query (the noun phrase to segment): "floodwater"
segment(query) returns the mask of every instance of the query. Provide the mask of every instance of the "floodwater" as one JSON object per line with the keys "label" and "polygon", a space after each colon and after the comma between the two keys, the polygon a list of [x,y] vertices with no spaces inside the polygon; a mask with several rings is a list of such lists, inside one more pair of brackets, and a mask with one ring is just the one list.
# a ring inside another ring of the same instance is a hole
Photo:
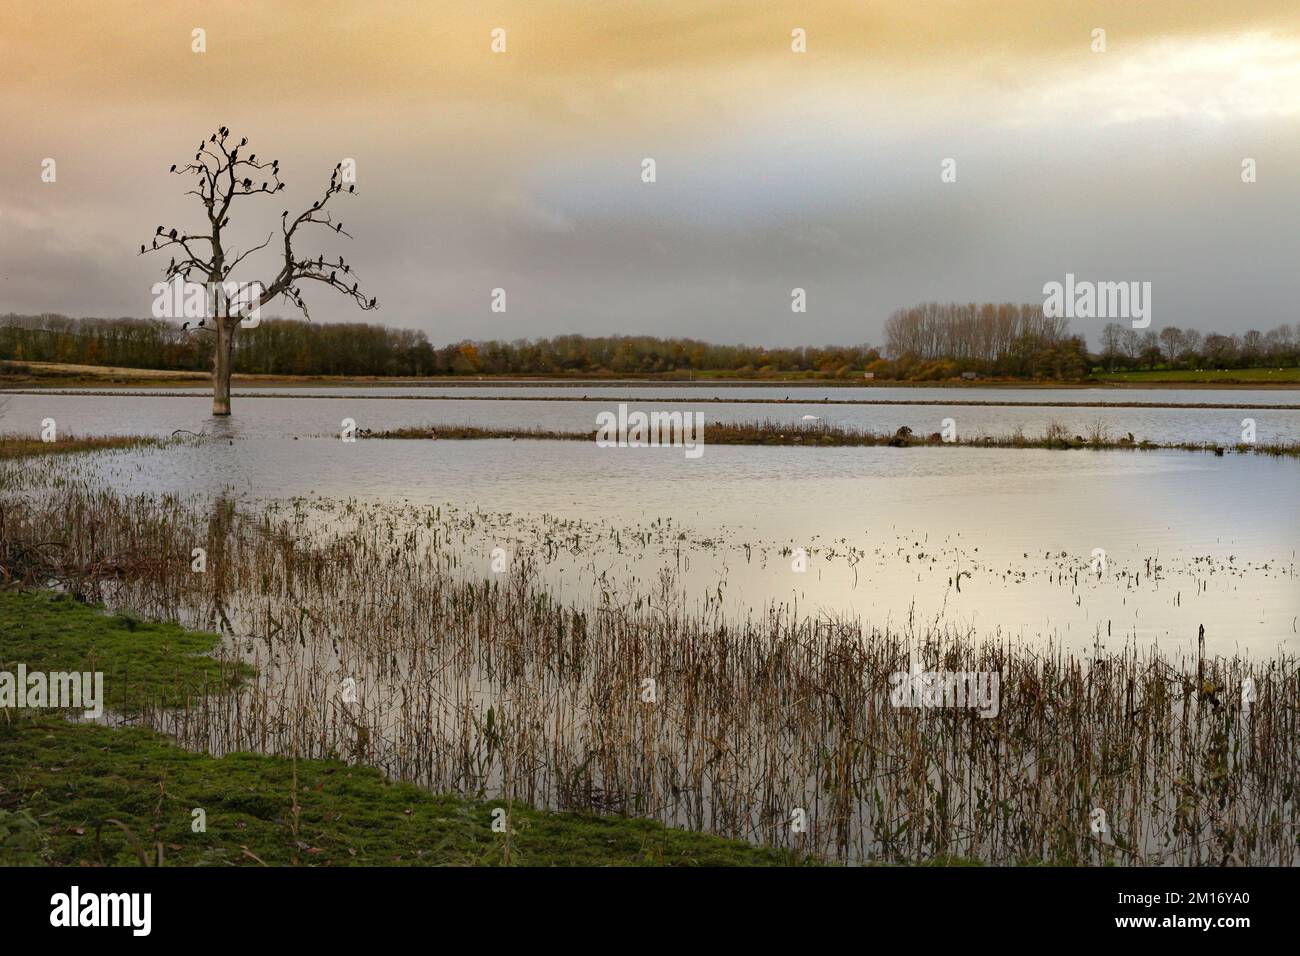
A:
{"label": "floodwater", "polygon": [[[832,425],[891,432],[904,425],[923,435],[944,430],[944,419],[952,418],[959,437],[1007,436],[1019,429],[1028,437],[1040,436],[1054,422],[1085,438],[1097,427],[1116,439],[1131,433],[1137,441],[1235,444],[1241,441],[1246,418],[1253,421],[1258,442],[1300,442],[1300,391],[1149,389],[846,388],[606,385],[593,386],[504,386],[236,389],[234,427],[243,436],[285,437],[336,434],[344,417],[372,430],[431,424],[594,431],[597,413],[630,398],[630,408],[701,412],[707,422],[799,422],[807,414]],[[63,433],[169,434],[178,427],[197,432],[211,428],[211,399],[200,390],[168,390],[162,395],[122,394],[131,390],[95,389],[74,394],[12,394],[7,428],[35,431],[47,416],[55,419]],[[1095,403],[1108,407],[1122,402],[1245,406],[1228,408],[1094,407],[1069,403]],[[978,401],[1064,403],[1042,406],[956,404]],[[834,404],[844,402],[934,402],[939,404]]]}
{"label": "floodwater", "polygon": [[[604,386],[374,389],[283,391],[299,397],[236,397],[234,418],[212,420],[208,397],[123,396],[106,393],[11,395],[1,430],[35,432],[50,417],[62,433],[169,434],[180,428],[211,437],[203,443],[80,458],[68,467],[91,472],[125,493],[174,492],[255,503],[300,498],[327,521],[331,502],[350,500],[409,514],[435,506],[475,517],[464,543],[468,573],[490,576],[492,549],[541,557],[544,577],[567,599],[587,602],[602,588],[624,595],[656,593],[667,579],[693,602],[709,598],[742,615],[771,604],[791,604],[818,618],[859,617],[868,624],[944,621],[975,633],[1084,648],[1130,642],[1172,651],[1193,649],[1204,625],[1207,650],[1264,657],[1299,649],[1300,460],[1264,456],[1175,452],[1013,450],[970,448],[832,448],[709,446],[693,461],[679,448],[597,448],[594,443],[537,441],[340,441],[336,434],[345,416],[372,430],[430,423],[595,430],[595,414],[615,405],[594,399],[641,398],[635,407],[702,410],[707,421],[797,420],[809,413],[835,424],[890,431],[903,424],[927,433],[951,416],[962,434],[1038,434],[1053,420],[1082,435],[1098,421],[1112,433],[1156,441],[1238,442],[1244,417],[1255,419],[1258,441],[1300,441],[1300,410],[827,405],[805,389],[695,387],[689,405],[662,401],[688,393],[687,386]],[[1185,402],[1300,405],[1293,391],[837,389],[831,399]],[[791,397],[791,404],[711,404],[711,395],[750,399]],[[566,397],[568,401],[500,401],[499,397]],[[431,390],[465,398],[431,398]]]}

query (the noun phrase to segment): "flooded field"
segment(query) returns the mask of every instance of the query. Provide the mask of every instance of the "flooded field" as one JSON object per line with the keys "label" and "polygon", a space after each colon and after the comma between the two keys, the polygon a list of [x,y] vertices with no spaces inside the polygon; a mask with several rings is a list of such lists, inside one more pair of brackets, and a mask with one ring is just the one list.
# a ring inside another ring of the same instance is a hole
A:
{"label": "flooded field", "polygon": [[[7,424],[53,417],[64,432],[167,435],[180,428],[215,440],[88,459],[76,466],[123,492],[231,498],[249,506],[301,498],[328,512],[339,501],[356,502],[402,518],[436,506],[478,517],[463,543],[465,568],[486,573],[492,551],[541,550],[543,578],[571,599],[587,599],[600,581],[638,591],[672,572],[689,600],[719,600],[734,612],[777,604],[826,618],[847,614],[882,623],[935,615],[978,631],[1079,646],[1131,639],[1187,648],[1204,624],[1211,647],[1265,652],[1296,645],[1300,597],[1296,552],[1300,531],[1297,462],[1252,456],[999,449],[711,447],[696,461],[670,449],[603,449],[581,441],[339,441],[337,426],[346,411],[363,427],[470,421],[508,425],[589,428],[599,404],[554,402],[246,398],[232,420],[211,420],[203,399],[13,395]],[[990,433],[1033,432],[1038,421],[1106,413],[1116,431],[1140,431],[1147,415],[1167,416],[1170,439],[1226,433],[1246,415],[1257,414],[1260,434],[1300,432],[1300,410],[1256,413],[1199,409],[937,408],[854,406],[715,405],[706,413],[741,420],[748,413],[798,420],[808,407],[826,419],[916,420],[919,428],[946,411],[961,423],[978,414]],[[1233,392],[1160,393],[1166,399],[1247,397]],[[1073,397],[1075,393],[1014,390],[1007,399]],[[893,398],[934,400],[936,389],[890,390]],[[1094,569],[1094,549],[1105,551],[1105,573]],[[799,548],[808,556],[795,572]]]}
{"label": "flooded field", "polygon": [[[164,729],[194,748],[342,756],[439,790],[520,798],[538,806],[631,814],[847,861],[920,861],[951,853],[995,861],[1294,863],[1294,800],[1278,790],[1293,773],[1300,614],[1300,500],[1295,459],[1181,452],[978,448],[709,447],[694,461],[675,448],[604,448],[582,441],[339,440],[343,413],[368,426],[467,421],[588,428],[599,404],[479,399],[241,398],[235,419],[211,420],[202,397],[10,395],[6,427],[50,417],[66,432],[180,436],[166,445],[4,465],[5,539],[74,589],[121,607],[222,632],[227,666],[253,665],[257,681],[234,696],[195,695],[181,711],[115,715]],[[990,431],[1035,430],[1037,421],[1104,412],[1115,430],[1164,414],[1171,441],[1219,433],[1253,411],[1207,409],[1067,408],[972,406]],[[988,696],[954,712],[897,707],[897,673],[985,674]],[[711,416],[878,416],[891,423],[945,411],[931,406],[702,405]],[[1123,819],[1112,840],[1093,840],[1075,824],[1098,805]],[[1258,411],[1260,428],[1295,429],[1300,411]],[[1244,747],[1273,769],[1230,761]],[[806,838],[787,826],[794,811],[810,820]],[[194,547],[205,550],[205,574],[188,566]],[[1093,768],[1081,774],[1060,769],[1081,758]],[[1235,700],[1248,681],[1252,706]]]}

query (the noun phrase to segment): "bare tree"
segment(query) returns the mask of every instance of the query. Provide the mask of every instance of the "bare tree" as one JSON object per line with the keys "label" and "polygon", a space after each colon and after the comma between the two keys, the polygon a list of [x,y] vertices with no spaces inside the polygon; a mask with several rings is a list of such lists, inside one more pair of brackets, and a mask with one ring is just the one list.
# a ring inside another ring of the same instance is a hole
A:
{"label": "bare tree", "polygon": [[1175,326],[1165,326],[1159,333],[1158,337],[1168,367],[1172,369],[1183,348],[1185,337],[1181,329]]}
{"label": "bare tree", "polygon": [[228,296],[234,270],[251,254],[267,247],[275,234],[272,230],[265,242],[241,253],[227,247],[222,232],[230,225],[230,207],[235,197],[277,193],[286,187],[279,177],[279,160],[258,161],[256,153],[241,154],[248,144],[247,137],[228,147],[233,137],[224,125],[197,147],[192,162],[171,165],[171,174],[194,176],[195,186],[185,194],[197,196],[205,209],[208,233],[199,235],[158,226],[150,246],[140,246],[140,255],[174,248],[183,258],[173,256],[164,273],[169,284],[179,276],[188,282],[193,272],[204,277],[210,307],[196,325],[183,324],[185,331],[210,332],[216,336],[213,365],[213,415],[230,415],[230,386],[235,332],[240,322],[277,297],[284,296],[310,318],[299,284],[306,281],[321,282],[353,298],[363,311],[377,308],[377,300],[361,293],[355,272],[340,254],[336,261],[327,261],[323,255],[298,257],[292,246],[300,228],[319,224],[339,235],[352,237],[325,207],[337,193],[355,193],[355,184],[344,185],[341,163],[336,165],[323,196],[293,220],[286,209],[281,216],[283,256],[277,273],[270,282],[240,283],[240,288],[256,290],[246,298]]}

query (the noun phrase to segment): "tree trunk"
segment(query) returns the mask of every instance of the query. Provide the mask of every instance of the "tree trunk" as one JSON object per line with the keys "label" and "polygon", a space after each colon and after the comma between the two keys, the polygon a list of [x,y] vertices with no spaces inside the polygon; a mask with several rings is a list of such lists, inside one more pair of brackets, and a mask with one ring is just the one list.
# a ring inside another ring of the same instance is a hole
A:
{"label": "tree trunk", "polygon": [[237,319],[219,316],[215,318],[217,337],[214,355],[213,380],[213,416],[227,416],[231,414],[230,389],[232,366],[232,355],[234,334]]}

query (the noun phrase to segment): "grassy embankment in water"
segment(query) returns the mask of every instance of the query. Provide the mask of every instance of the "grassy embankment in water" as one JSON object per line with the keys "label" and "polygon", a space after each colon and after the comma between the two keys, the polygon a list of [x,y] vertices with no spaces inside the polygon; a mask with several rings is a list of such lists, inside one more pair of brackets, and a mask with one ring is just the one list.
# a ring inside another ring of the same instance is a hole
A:
{"label": "grassy embankment in water", "polygon": [[[1229,450],[1237,453],[1300,457],[1300,443],[1267,443],[1224,445],[1197,443],[1157,443],[1125,437],[1114,438],[1101,428],[1093,428],[1087,436],[1070,433],[1064,426],[1052,422],[1041,436],[1027,436],[1020,432],[1007,436],[982,436],[945,441],[939,432],[921,436],[904,427],[895,432],[874,432],[820,423],[805,424],[768,421],[748,423],[706,423],[703,436],[695,439],[706,445],[849,447],[962,447],[1070,450],[1172,450],[1210,452],[1220,455]],[[432,439],[455,440],[502,439],[595,441],[599,432],[526,428],[500,428],[465,425],[426,425],[375,432],[358,431],[359,437],[373,439]]]}
{"label": "grassy embankment in water", "polygon": [[[219,758],[187,750],[149,729],[70,722],[55,712],[0,710],[0,865],[554,865],[774,865],[793,861],[788,854],[639,819],[539,811],[516,802],[510,807],[508,835],[492,831],[493,810],[506,804],[431,793],[411,784],[387,782],[378,770],[334,760],[304,760],[239,753]],[[0,669],[13,673],[21,660],[30,671],[103,670],[108,705],[121,714],[193,694],[222,692],[245,677],[204,654],[218,645],[218,636],[104,612],[51,592],[0,590]],[[194,809],[206,812],[206,832],[194,832]]]}
{"label": "grassy embankment in water", "polygon": [[0,460],[95,451],[113,450],[148,446],[155,447],[163,444],[163,440],[144,436],[98,436],[78,437],[70,435],[61,436],[50,442],[28,435],[0,434]]}

